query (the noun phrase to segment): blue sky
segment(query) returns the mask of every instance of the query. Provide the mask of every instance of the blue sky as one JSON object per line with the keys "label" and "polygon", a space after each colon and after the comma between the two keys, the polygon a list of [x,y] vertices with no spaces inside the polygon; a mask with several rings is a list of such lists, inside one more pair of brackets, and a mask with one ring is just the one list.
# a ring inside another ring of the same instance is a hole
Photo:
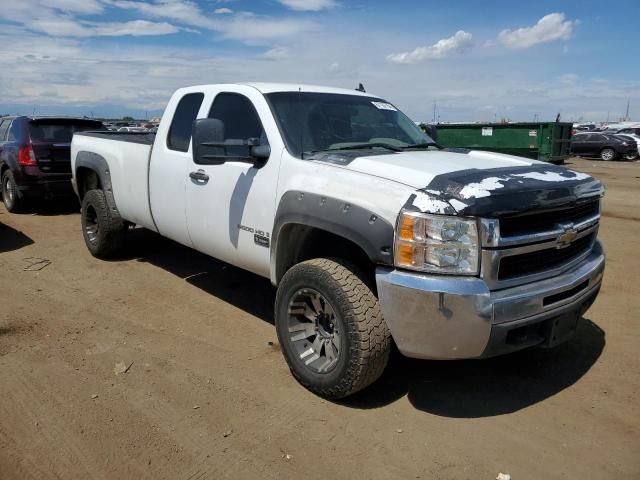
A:
{"label": "blue sky", "polygon": [[640,8],[638,0],[618,1],[614,7],[603,1],[462,1],[232,0],[19,0],[3,2],[0,12],[0,113],[27,113],[141,117],[160,114],[173,90],[184,85],[242,81],[277,81],[321,84],[353,88],[361,81],[368,90],[395,103],[416,121],[432,120],[434,100],[440,121],[482,121],[506,118],[514,120],[553,119],[559,111],[565,120],[618,120],[630,100],[632,118],[640,121],[640,65],[634,48]]}

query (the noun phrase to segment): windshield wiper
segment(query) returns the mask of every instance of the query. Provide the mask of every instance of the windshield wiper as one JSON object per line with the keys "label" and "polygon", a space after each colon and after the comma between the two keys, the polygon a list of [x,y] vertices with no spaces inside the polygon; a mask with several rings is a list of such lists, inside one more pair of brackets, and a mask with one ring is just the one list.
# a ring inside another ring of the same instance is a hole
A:
{"label": "windshield wiper", "polygon": [[334,148],[330,148],[324,151],[356,150],[359,149],[367,149],[379,147],[380,148],[384,148],[393,151],[397,152],[401,152],[402,148],[390,144],[384,143],[362,143],[360,144],[350,145]]}
{"label": "windshield wiper", "polygon": [[439,148],[437,149],[442,149],[443,147],[437,143],[435,142],[426,142],[424,143],[420,143],[407,145],[402,147],[403,150],[408,149],[415,149],[432,147],[433,146]]}

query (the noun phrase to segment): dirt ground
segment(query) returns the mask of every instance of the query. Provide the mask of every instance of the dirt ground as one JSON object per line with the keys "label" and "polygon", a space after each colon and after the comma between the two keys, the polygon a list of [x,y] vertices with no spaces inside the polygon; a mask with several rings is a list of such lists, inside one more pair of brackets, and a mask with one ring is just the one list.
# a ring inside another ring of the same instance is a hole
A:
{"label": "dirt ground", "polygon": [[479,361],[433,362],[397,358],[377,385],[342,403],[329,403],[303,390],[291,376],[280,353],[271,315],[275,291],[267,280],[222,264],[144,230],[135,230],[126,258],[109,262],[93,259],[84,246],[76,206],[55,205],[35,214],[10,215],[0,205],[0,479],[261,479],[265,478],[346,479],[495,479],[499,472],[509,473],[512,479],[640,479],[640,329],[639,244],[640,224],[640,164],[571,160],[569,166],[603,179],[607,188],[600,236],[609,254],[603,289],[572,341],[553,350],[530,350],[504,357]]}

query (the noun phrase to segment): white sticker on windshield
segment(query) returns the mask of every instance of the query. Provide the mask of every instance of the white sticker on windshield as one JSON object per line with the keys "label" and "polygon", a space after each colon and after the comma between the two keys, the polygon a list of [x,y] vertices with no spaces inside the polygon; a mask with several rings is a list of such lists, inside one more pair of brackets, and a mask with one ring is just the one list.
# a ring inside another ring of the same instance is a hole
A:
{"label": "white sticker on windshield", "polygon": [[384,110],[398,111],[397,110],[393,105],[383,102],[375,102],[371,102],[376,108]]}

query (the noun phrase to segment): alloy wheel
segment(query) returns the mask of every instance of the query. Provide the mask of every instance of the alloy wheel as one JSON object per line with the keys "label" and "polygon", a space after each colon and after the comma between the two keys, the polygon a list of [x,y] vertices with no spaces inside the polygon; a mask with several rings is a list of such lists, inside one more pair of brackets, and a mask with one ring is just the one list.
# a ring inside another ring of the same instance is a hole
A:
{"label": "alloy wheel", "polygon": [[322,294],[312,288],[305,288],[297,291],[292,297],[288,307],[288,336],[294,346],[299,358],[307,368],[316,373],[328,373],[335,367],[339,359],[341,347],[341,334],[334,309]]}

